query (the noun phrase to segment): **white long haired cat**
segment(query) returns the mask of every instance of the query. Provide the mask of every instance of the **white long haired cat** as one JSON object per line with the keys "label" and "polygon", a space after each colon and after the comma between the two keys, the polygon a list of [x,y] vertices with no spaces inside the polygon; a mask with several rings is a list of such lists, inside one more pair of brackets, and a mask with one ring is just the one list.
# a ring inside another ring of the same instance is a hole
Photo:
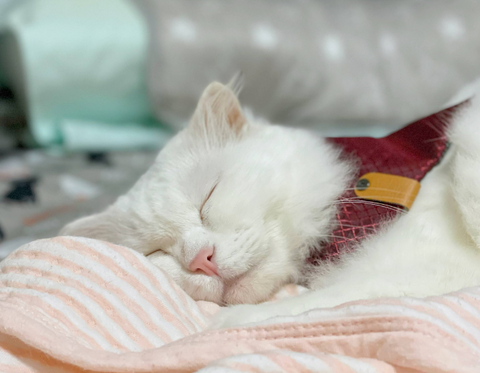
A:
{"label": "white long haired cat", "polygon": [[[204,92],[188,127],[174,137],[160,153],[155,163],[130,191],[104,212],[81,219],[66,226],[60,234],[92,237],[127,246],[147,255],[156,265],[165,271],[194,299],[214,301],[221,304],[258,303],[265,300],[286,283],[303,281],[301,274],[309,248],[327,240],[333,226],[335,203],[356,173],[354,167],[340,160],[340,151],[309,132],[272,125],[245,117],[233,90],[219,83],[212,83]],[[456,118],[450,137],[453,145],[444,159],[422,182],[422,188],[411,210],[376,235],[362,242],[353,254],[346,255],[339,263],[321,269],[309,284],[311,291],[296,297],[273,303],[233,306],[219,313],[214,326],[229,326],[262,320],[273,316],[297,314],[317,307],[328,307],[355,300],[387,296],[407,296],[421,297],[440,294],[480,284],[480,103],[473,103]]]}

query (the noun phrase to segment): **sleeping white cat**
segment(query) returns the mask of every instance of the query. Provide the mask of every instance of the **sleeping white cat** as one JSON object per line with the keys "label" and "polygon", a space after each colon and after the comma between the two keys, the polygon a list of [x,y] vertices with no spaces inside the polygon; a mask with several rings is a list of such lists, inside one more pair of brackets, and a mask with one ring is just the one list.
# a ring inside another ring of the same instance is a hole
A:
{"label": "sleeping white cat", "polygon": [[[344,256],[340,263],[322,266],[315,275],[305,280],[301,275],[310,248],[328,240],[333,228],[336,202],[356,173],[355,167],[340,160],[340,151],[307,131],[276,126],[245,116],[233,90],[219,83],[212,83],[204,92],[188,127],[174,137],[160,153],[155,163],[130,191],[104,212],[75,221],[64,228],[61,234],[96,238],[127,246],[145,254],[159,267],[165,271],[194,299],[212,301],[223,304],[251,303],[229,307],[218,314],[213,325],[219,327],[259,321],[273,316],[298,314],[314,308],[335,306],[342,303],[366,298],[407,296],[420,297],[440,294],[480,284],[480,102],[475,101],[455,119],[450,137],[453,145],[440,165],[433,169],[422,182],[422,188],[411,210],[397,219],[379,234],[361,242],[355,253]],[[312,291],[274,303],[254,304],[266,300],[282,286],[291,282],[307,282]]]}

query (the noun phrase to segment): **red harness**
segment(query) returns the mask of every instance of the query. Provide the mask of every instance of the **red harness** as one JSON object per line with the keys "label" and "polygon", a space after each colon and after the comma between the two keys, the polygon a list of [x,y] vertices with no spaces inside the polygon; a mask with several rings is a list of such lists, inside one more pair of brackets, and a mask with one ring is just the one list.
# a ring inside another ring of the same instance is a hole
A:
{"label": "red harness", "polygon": [[[386,137],[377,139],[368,137],[352,138],[329,138],[330,142],[343,149],[345,156],[358,158],[360,166],[359,173],[363,175],[370,172],[378,172],[407,177],[420,181],[433,167],[439,163],[448,147],[448,140],[446,136],[446,130],[454,114],[463,103],[454,107],[444,110],[413,123]],[[342,253],[352,251],[357,243],[366,237],[377,232],[379,228],[397,215],[398,210],[386,205],[375,205],[370,202],[357,199],[355,203],[347,202],[340,202],[336,217],[337,223],[336,227],[332,233],[333,238],[319,251],[314,251],[309,259],[309,263],[316,263],[320,260],[331,260],[339,257]],[[348,190],[341,199],[355,198],[354,190]]]}

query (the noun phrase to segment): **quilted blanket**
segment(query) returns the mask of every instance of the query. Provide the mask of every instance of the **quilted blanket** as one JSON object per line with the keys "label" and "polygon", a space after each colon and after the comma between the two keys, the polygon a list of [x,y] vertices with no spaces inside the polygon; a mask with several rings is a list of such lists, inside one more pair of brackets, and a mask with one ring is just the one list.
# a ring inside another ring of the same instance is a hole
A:
{"label": "quilted blanket", "polygon": [[[141,255],[127,248],[84,238],[59,237],[51,239],[36,241],[19,248],[0,264],[0,372],[48,372],[263,372],[386,372],[390,373],[439,372],[475,373],[480,371],[480,289],[473,288],[442,296],[423,299],[403,298],[356,302],[329,309],[318,309],[297,316],[270,319],[259,325],[235,329],[207,330],[209,318],[220,309],[217,305],[206,302],[195,302],[162,272]],[[282,291],[283,295],[297,291],[291,286]]]}

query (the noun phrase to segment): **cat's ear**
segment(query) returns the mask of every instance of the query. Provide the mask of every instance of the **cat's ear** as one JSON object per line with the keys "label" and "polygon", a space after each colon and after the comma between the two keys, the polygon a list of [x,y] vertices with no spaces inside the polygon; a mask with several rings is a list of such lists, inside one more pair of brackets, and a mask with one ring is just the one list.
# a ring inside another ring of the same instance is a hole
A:
{"label": "cat's ear", "polygon": [[239,135],[247,124],[247,122],[235,92],[233,86],[234,82],[226,86],[218,82],[214,82],[209,85],[202,94],[189,126],[191,130],[205,137],[219,139]]}

